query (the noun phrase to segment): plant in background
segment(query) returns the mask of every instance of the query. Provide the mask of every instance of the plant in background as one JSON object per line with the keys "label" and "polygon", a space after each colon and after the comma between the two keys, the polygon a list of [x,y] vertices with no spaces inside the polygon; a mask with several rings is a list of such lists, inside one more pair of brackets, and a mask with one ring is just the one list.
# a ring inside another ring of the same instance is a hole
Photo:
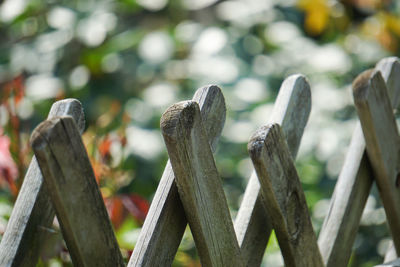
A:
{"label": "plant in background", "polygon": [[[228,109],[226,125],[216,155],[216,163],[224,182],[224,186],[231,212],[235,217],[251,168],[245,145],[251,132],[267,121],[275,97],[282,80],[291,73],[304,73],[308,78],[312,87],[313,105],[308,127],[304,135],[297,165],[312,215],[315,229],[319,229],[327,210],[327,206],[355,124],[355,112],[348,89],[351,81],[356,75],[390,53],[398,55],[400,35],[399,6],[398,1],[330,1],[326,0],[270,1],[247,0],[219,1],[212,0],[194,1],[84,1],[51,3],[42,1],[6,0],[0,4],[1,37],[0,55],[0,234],[4,229],[32,154],[28,142],[31,130],[46,117],[51,105],[55,100],[67,97],[77,97],[84,105],[87,123],[83,139],[121,246],[126,250],[125,257],[133,247],[167,158],[159,127],[159,120],[166,107],[179,100],[190,99],[195,89],[206,84],[216,83],[223,89]],[[386,229],[382,223],[376,222],[366,230],[362,227],[353,257],[353,265],[379,263],[385,243]],[[198,261],[190,234],[186,234],[176,258],[176,264],[183,266],[196,265]],[[271,265],[279,263],[279,248],[272,238],[265,260]],[[46,258],[58,255],[54,260],[67,262],[67,252],[58,233],[57,251]],[[367,205],[372,212],[380,208],[374,192]]]}

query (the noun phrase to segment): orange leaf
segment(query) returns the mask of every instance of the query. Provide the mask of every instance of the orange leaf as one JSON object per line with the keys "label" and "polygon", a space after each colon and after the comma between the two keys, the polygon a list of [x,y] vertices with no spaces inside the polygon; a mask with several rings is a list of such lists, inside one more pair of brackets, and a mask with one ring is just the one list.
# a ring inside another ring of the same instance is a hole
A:
{"label": "orange leaf", "polygon": [[24,92],[25,88],[24,87],[23,76],[21,75],[19,75],[12,81],[14,89],[15,95],[15,104],[19,104],[21,100],[22,100],[24,96]]}
{"label": "orange leaf", "polygon": [[118,229],[121,225],[125,217],[124,208],[122,201],[119,197],[115,197],[104,200],[106,201],[106,205],[111,221],[115,228],[116,229]]}
{"label": "orange leaf", "polygon": [[17,180],[18,174],[18,169],[11,155],[10,150],[10,140],[7,136],[3,135],[3,131],[0,127],[0,178],[7,182],[7,183],[10,188],[10,189],[14,195],[17,195],[18,191],[18,189],[15,183],[16,178]]}
{"label": "orange leaf", "polygon": [[107,135],[101,142],[98,149],[99,149],[99,152],[103,159],[104,158],[109,157],[110,153],[110,149],[112,142],[111,140]]}

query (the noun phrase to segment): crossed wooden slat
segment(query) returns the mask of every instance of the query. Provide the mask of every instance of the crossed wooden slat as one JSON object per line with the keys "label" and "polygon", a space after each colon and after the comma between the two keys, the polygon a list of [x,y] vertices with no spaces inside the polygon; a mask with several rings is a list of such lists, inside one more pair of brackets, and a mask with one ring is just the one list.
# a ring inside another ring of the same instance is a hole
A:
{"label": "crossed wooden slat", "polygon": [[[374,180],[374,177],[371,164],[366,152],[366,145],[362,129],[360,123],[358,123],[353,134],[349,148],[340,174],[335,187],[328,214],[321,229],[318,242],[322,255],[327,266],[331,267],[338,266],[345,266],[350,258],[351,252],[360,222],[362,214],[364,208]],[[399,99],[400,95],[400,64],[397,58],[387,58],[382,60],[377,64],[375,69],[380,71],[386,83],[391,102],[393,107],[397,107],[400,103]]]}
{"label": "crossed wooden slat", "polygon": [[[0,244],[0,266],[35,266],[38,259],[41,246],[49,231],[53,222],[55,214],[43,183],[43,178],[35,157],[33,157],[25,176],[24,181],[15,204],[6,229]],[[49,113],[48,119],[60,116],[68,115],[73,117],[80,131],[83,132],[85,122],[83,110],[79,101],[72,99],[67,99],[56,102],[52,107]]]}
{"label": "crossed wooden slat", "polygon": [[[197,90],[193,101],[181,102],[170,107],[162,117],[161,127],[171,162],[166,167],[134,251],[128,266],[160,266],[171,265],[187,223],[192,231],[202,264],[206,266],[256,266],[260,264],[272,227],[275,229],[286,266],[343,266],[347,263],[365,202],[372,184],[372,173],[375,173],[388,218],[395,246],[399,248],[399,226],[398,187],[400,183],[397,175],[398,135],[392,110],[386,90],[388,86],[393,106],[397,106],[399,97],[399,63],[397,59],[389,58],[382,61],[376,66],[376,71],[365,74],[354,84],[355,100],[365,137],[368,156],[366,156],[361,127],[356,128],[348,154],[334,193],[329,214],[324,223],[319,240],[320,252],[311,224],[303,192],[293,163],[311,107],[310,89],[306,80],[300,75],[291,76],[283,83],[270,120],[274,124],[260,129],[251,141],[249,147],[256,172],[251,177],[234,226],[231,219],[212,154],[224,123],[225,111],[223,96],[218,87],[210,86]],[[54,217],[50,203],[46,195],[46,187],[53,204],[74,263],[79,266],[105,266],[124,265],[89,162],[76,125],[71,117],[49,119],[37,128],[32,137],[33,148],[44,176],[45,188],[37,165],[33,159],[20,193],[8,227],[0,245],[0,263],[5,266],[34,266],[42,237],[35,232],[49,227]],[[55,115],[73,115],[82,130],[83,113],[76,111],[81,107],[75,102],[67,102],[74,109],[62,108]],[[70,194],[68,188],[75,188],[77,194]],[[373,164],[371,169],[368,157]]]}

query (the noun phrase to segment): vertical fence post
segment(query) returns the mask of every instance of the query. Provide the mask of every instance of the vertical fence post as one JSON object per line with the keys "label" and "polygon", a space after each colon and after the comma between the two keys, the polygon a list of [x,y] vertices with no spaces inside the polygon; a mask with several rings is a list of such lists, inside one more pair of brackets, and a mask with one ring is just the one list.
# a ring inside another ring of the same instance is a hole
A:
{"label": "vertical fence post", "polygon": [[74,264],[78,266],[125,266],[99,189],[85,148],[75,123],[71,117],[60,117],[48,120],[40,124],[34,131],[31,138],[32,147],[43,175],[45,185],[54,206],[61,228],[62,232]]}
{"label": "vertical fence post", "polygon": [[[4,234],[0,244],[0,266],[35,266],[38,259],[41,247],[52,224],[54,217],[54,211],[47,193],[43,184],[43,179],[35,157],[33,157],[25,176],[24,181],[15,204]],[[80,132],[83,132],[85,123],[83,110],[80,102],[74,99],[67,99],[55,102],[50,111],[48,118],[69,115],[73,117],[78,126]]]}

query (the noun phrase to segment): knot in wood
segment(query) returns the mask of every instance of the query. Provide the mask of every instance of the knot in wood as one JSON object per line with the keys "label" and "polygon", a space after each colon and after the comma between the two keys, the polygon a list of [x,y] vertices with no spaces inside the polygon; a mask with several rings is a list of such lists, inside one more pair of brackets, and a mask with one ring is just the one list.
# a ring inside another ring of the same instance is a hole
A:
{"label": "knot in wood", "polygon": [[288,232],[292,241],[295,241],[297,238],[301,228],[301,219],[300,221],[302,211],[300,203],[300,199],[297,191],[291,191],[287,197],[286,207],[287,217],[287,222]]}

